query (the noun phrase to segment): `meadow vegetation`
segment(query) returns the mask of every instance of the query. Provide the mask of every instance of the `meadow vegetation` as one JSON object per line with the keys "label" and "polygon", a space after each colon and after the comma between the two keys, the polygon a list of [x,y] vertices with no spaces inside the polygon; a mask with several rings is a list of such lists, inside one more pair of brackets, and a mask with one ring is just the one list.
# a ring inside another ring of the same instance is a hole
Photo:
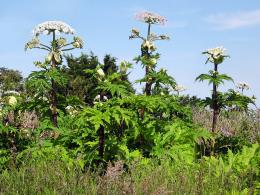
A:
{"label": "meadow vegetation", "polygon": [[[223,46],[206,50],[202,54],[206,56],[206,63],[211,63],[213,67],[208,73],[199,75],[195,80],[208,82],[212,87],[208,97],[203,99],[183,94],[185,87],[181,85],[163,69],[157,68],[161,55],[157,52],[156,41],[170,39],[166,34],[158,35],[153,32],[154,25],[163,25],[167,19],[157,14],[142,11],[135,17],[146,25],[145,37],[138,29],[133,28],[129,38],[141,40],[141,53],[134,58],[135,64],[125,61],[118,63],[116,58],[107,54],[102,61],[93,53],[88,54],[84,53],[77,57],[67,53],[71,50],[84,48],[84,41],[75,35],[75,31],[67,23],[56,21],[47,21],[35,27],[33,38],[26,44],[25,49],[40,49],[47,53],[45,60],[33,63],[40,69],[31,73],[27,78],[23,78],[19,71],[4,68],[0,68],[0,194],[155,194],[260,194],[260,146],[260,111],[255,104],[255,97],[246,96],[249,85],[243,82],[226,91],[220,91],[219,86],[229,82],[237,83],[229,75],[220,73],[218,65],[230,60]],[[144,77],[134,81],[143,85],[143,93],[137,93],[128,78],[131,69],[140,64],[144,70]],[[41,43],[43,33],[51,38],[49,44]],[[70,42],[68,36],[73,36]]]}

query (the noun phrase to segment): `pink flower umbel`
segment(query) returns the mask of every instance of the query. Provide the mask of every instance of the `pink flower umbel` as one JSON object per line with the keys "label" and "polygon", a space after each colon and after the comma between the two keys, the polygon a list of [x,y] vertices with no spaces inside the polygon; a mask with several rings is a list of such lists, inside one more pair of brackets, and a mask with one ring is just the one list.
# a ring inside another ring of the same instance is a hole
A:
{"label": "pink flower umbel", "polygon": [[141,12],[140,12],[135,15],[135,18],[140,21],[151,24],[154,24],[165,25],[165,24],[167,20],[166,18],[158,14],[145,11]]}

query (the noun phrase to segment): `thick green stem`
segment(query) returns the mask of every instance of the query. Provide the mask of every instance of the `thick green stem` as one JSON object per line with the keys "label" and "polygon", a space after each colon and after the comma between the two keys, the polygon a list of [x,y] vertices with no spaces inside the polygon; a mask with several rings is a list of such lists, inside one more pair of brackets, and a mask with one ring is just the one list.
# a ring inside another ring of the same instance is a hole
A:
{"label": "thick green stem", "polygon": [[[213,106],[212,104],[213,110],[213,115],[212,128],[212,132],[215,133],[216,129],[217,120],[219,112],[217,97],[218,98],[217,90],[217,86],[213,81],[213,92],[212,96]],[[215,62],[214,67],[214,71],[217,72],[218,70],[218,66]]]}
{"label": "thick green stem", "polygon": [[[101,124],[98,130],[99,142],[99,149],[98,147],[99,157],[100,159],[98,163],[102,162],[102,161],[104,157],[105,140],[105,127],[102,125]],[[103,102],[104,100],[104,95],[102,91],[100,94],[100,101]]]}
{"label": "thick green stem", "polygon": [[[152,82],[149,78],[147,82],[146,81],[145,90],[145,94],[148,96],[152,95],[151,94],[152,86]],[[147,39],[148,41],[151,33],[151,25],[149,22],[148,26]],[[147,76],[151,71],[151,67],[150,69],[149,65],[146,65],[145,70],[146,78]],[[145,55],[149,58],[150,56],[148,49]]]}
{"label": "thick green stem", "polygon": [[[214,136],[216,132],[217,121],[219,113],[218,100],[218,96],[217,87],[216,83],[213,82],[213,86],[212,101],[213,114],[212,123],[212,132]],[[211,145],[211,155],[214,155],[215,142],[216,141],[212,140]],[[215,63],[214,66],[214,68],[215,74],[218,70],[218,64]],[[216,74],[213,75],[216,77]]]}
{"label": "thick green stem", "polygon": [[[51,92],[51,102],[52,114],[52,118],[54,127],[58,127],[58,119],[57,104],[57,100],[56,85],[54,79],[51,79],[51,83],[52,87]],[[53,33],[52,48],[55,52],[56,47],[55,38],[55,33],[53,30]],[[52,69],[56,68],[56,63],[54,58],[53,56],[51,63],[51,67]]]}
{"label": "thick green stem", "polygon": [[149,22],[148,26],[147,39],[148,40],[150,36],[151,30],[151,24]]}

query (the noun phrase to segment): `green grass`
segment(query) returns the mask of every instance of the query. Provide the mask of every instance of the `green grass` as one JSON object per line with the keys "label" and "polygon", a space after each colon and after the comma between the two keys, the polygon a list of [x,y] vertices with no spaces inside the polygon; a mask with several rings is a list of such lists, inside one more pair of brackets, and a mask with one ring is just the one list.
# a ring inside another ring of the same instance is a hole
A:
{"label": "green grass", "polygon": [[254,188],[255,179],[253,173],[248,172],[245,174],[236,174],[235,172],[223,173],[219,175],[215,175],[215,170],[211,170],[207,163],[195,163],[191,165],[171,162],[166,159],[159,161],[154,159],[148,163],[144,164],[138,161],[121,170],[117,169],[115,165],[109,167],[106,174],[101,176],[97,171],[88,171],[82,172],[79,168],[68,166],[64,163],[59,161],[40,162],[33,164],[21,166],[19,169],[15,168],[3,171],[0,176],[0,194],[155,194],[153,195],[169,194],[249,194],[258,193]]}

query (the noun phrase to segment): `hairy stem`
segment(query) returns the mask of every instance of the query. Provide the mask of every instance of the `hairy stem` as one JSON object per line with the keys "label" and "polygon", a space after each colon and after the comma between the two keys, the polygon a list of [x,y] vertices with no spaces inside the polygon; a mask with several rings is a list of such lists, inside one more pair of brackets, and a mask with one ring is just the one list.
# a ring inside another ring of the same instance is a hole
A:
{"label": "hairy stem", "polygon": [[[218,96],[217,87],[216,83],[213,82],[213,86],[212,101],[213,101],[212,104],[213,111],[212,126],[212,132],[214,136],[216,132],[217,121],[219,113],[218,100],[217,101]],[[211,155],[214,155],[214,152],[215,142],[216,141],[212,140],[211,145]],[[218,64],[214,63],[214,71],[217,72],[218,70]],[[215,75],[214,75],[215,77],[217,76]]]}
{"label": "hairy stem", "polygon": [[[56,85],[54,79],[51,79],[51,83],[52,87],[51,92],[51,102],[52,114],[52,118],[54,127],[58,127],[58,119],[57,104],[57,100]],[[54,51],[56,46],[55,43],[55,33],[53,30],[53,40],[52,45]],[[52,69],[56,68],[56,63],[54,58],[52,58],[51,67]]]}
{"label": "hairy stem", "polygon": [[[212,96],[213,106],[212,104],[213,110],[213,115],[212,128],[212,132],[215,133],[216,129],[217,120],[219,112],[218,104],[217,100],[218,96],[217,91],[217,86],[213,81],[213,92]],[[217,72],[218,70],[218,68],[217,64],[214,64],[214,71]]]}
{"label": "hairy stem", "polygon": [[[145,89],[145,94],[148,96],[152,95],[151,94],[152,86],[152,82],[153,81],[149,80],[146,82]],[[151,25],[149,22],[148,26],[147,39],[148,41],[151,33]],[[146,76],[151,72],[151,68],[147,65],[146,64],[145,71]],[[149,59],[150,55],[148,49],[145,53],[145,54]]]}
{"label": "hairy stem", "polygon": [[[100,125],[99,130],[98,128],[99,144],[99,149],[98,147],[99,156],[100,160],[99,163],[102,162],[103,158],[104,158],[104,154],[105,140],[105,129],[103,125]],[[100,100],[101,102],[104,101],[104,95],[102,91],[100,94]]]}

